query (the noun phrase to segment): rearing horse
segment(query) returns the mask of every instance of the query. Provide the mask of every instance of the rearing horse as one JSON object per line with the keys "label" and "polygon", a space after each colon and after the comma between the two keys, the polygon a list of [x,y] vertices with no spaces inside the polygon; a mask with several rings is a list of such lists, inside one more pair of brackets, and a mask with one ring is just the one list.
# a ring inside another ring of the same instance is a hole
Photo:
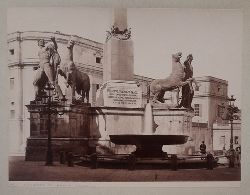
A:
{"label": "rearing horse", "polygon": [[154,103],[164,103],[164,99],[163,98],[166,91],[171,91],[184,85],[188,83],[193,80],[192,78],[187,80],[188,81],[183,82],[183,77],[184,79],[185,74],[183,66],[180,62],[180,58],[182,57],[182,53],[180,52],[177,53],[172,55],[172,71],[169,77],[168,77],[164,79],[157,79],[153,81],[150,85],[150,90],[153,95],[154,95],[153,100]]}

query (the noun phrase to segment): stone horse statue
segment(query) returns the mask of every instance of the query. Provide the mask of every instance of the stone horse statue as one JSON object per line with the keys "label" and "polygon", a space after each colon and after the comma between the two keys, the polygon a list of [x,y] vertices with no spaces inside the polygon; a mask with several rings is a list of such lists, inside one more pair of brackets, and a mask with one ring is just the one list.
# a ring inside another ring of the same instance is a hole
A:
{"label": "stone horse statue", "polygon": [[152,103],[164,103],[164,95],[166,91],[171,91],[177,88],[179,89],[182,86],[192,81],[193,79],[194,78],[187,79],[187,80],[183,82],[183,81],[185,74],[183,65],[180,62],[180,58],[182,57],[182,53],[180,52],[177,53],[172,55],[172,70],[171,75],[164,79],[157,79],[153,81],[150,85],[150,90],[151,92],[154,96],[152,101],[154,102]]}
{"label": "stone horse statue", "polygon": [[58,74],[62,75],[66,80],[67,82],[67,87],[70,86],[71,86],[72,90],[72,101],[76,101],[75,92],[77,92],[77,94],[81,95],[83,103],[86,97],[87,103],[89,103],[90,80],[89,76],[87,74],[80,71],[77,68],[73,61],[73,50],[74,44],[75,44],[73,40],[69,40],[67,47],[67,51],[66,62],[65,62],[63,67],[62,67],[58,70]]}

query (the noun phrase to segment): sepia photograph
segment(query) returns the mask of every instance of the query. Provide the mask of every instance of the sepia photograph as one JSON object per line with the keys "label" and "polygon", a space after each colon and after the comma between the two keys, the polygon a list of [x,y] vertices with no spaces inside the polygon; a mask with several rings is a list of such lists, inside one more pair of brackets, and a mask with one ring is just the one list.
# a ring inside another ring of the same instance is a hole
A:
{"label": "sepia photograph", "polygon": [[78,7],[9,7],[7,11],[7,29],[8,85],[9,91],[7,104],[9,108],[8,133],[8,178],[10,182],[21,181],[94,182],[151,182],[155,183],[170,182],[241,182],[241,159],[242,135],[241,131],[242,91],[243,13],[238,9],[198,9],[164,8],[136,8],[116,7],[112,8]]}

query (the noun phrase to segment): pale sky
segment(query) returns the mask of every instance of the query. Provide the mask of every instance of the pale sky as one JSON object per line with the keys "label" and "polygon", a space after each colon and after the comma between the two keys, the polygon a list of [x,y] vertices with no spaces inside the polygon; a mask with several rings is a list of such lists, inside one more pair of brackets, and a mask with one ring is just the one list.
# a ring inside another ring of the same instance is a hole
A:
{"label": "pale sky", "polygon": [[[154,78],[165,78],[171,73],[171,54],[179,51],[183,51],[182,63],[190,52],[194,57],[193,65],[195,77],[202,76],[212,76],[229,81],[229,95],[234,94],[237,99],[238,105],[241,101],[241,80],[242,58],[242,32],[243,26],[241,10],[188,9],[128,9],[128,26],[132,28],[132,39],[134,43],[134,64],[135,74],[141,75]],[[8,33],[19,31],[61,31],[62,33],[76,35],[99,42],[104,43],[106,36],[106,31],[111,28],[112,9],[82,8],[32,8],[12,8],[8,10]]]}

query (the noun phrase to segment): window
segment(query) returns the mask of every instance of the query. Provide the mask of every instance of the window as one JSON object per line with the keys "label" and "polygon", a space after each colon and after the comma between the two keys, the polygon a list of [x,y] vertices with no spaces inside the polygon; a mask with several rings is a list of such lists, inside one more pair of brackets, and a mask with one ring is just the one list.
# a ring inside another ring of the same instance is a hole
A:
{"label": "window", "polygon": [[10,78],[10,89],[14,89],[14,78]]}
{"label": "window", "polygon": [[101,57],[96,57],[96,63],[101,63]]}
{"label": "window", "polygon": [[238,136],[234,136],[234,142],[235,144],[239,144],[239,137]]}
{"label": "window", "polygon": [[9,51],[10,55],[14,55],[14,49],[10,49]]}
{"label": "window", "polygon": [[15,118],[15,110],[10,110],[10,118],[13,119]]}
{"label": "window", "polygon": [[15,103],[13,102],[11,102],[12,107]]}
{"label": "window", "polygon": [[224,146],[225,144],[225,135],[221,136],[220,136],[219,140],[219,144]]}
{"label": "window", "polygon": [[219,85],[217,85],[217,91],[220,92],[221,88],[221,86]]}
{"label": "window", "polygon": [[201,104],[194,104],[194,115],[197,116],[201,116]]}

